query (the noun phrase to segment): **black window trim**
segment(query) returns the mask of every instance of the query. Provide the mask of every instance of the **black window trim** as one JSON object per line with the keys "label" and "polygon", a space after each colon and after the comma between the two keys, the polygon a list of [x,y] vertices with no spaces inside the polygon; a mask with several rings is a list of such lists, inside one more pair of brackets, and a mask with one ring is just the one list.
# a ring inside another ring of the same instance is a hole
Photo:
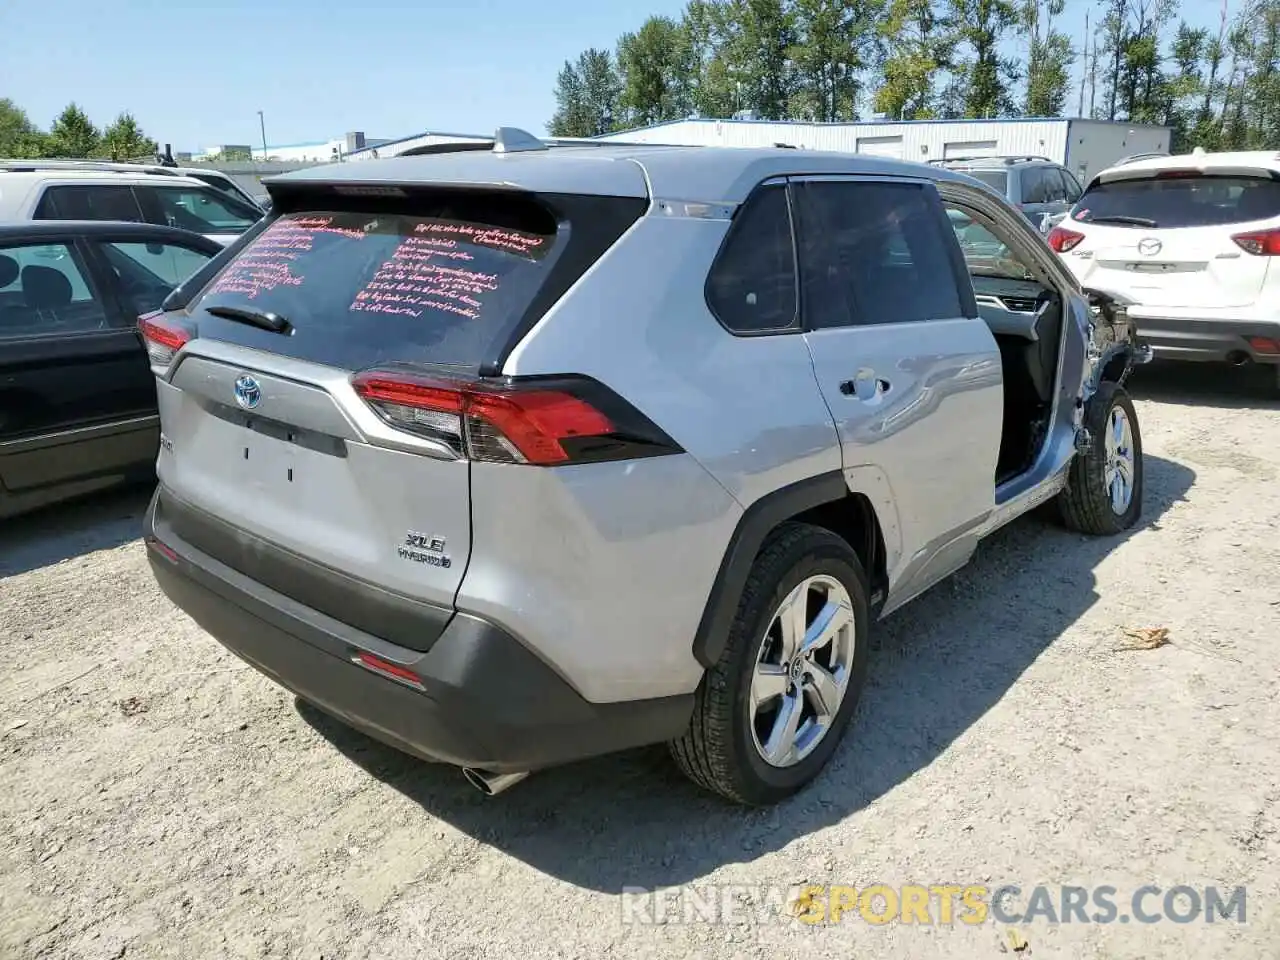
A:
{"label": "black window trim", "polygon": [[[802,332],[849,329],[870,329],[898,324],[919,324],[959,319],[975,319],[980,316],[966,261],[945,210],[945,201],[934,178],[889,174],[841,173],[808,174],[788,177],[788,193],[796,183],[813,182],[849,182],[894,183],[917,186],[933,194],[933,201],[930,205],[947,251],[961,312],[957,317],[935,318],[907,321],[885,321],[833,326],[812,326],[808,321],[802,300],[802,287],[796,292]],[[798,228],[792,203],[788,202],[792,217],[792,237],[796,260],[796,279],[799,287],[801,266],[798,255]]]}

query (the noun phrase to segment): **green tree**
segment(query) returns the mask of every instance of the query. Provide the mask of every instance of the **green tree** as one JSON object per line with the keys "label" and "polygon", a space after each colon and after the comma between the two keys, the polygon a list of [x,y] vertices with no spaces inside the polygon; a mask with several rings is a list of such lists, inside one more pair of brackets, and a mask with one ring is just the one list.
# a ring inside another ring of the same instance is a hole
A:
{"label": "green tree", "polygon": [[127,112],[123,112],[102,132],[100,148],[102,154],[107,158],[114,161],[121,161],[153,157],[157,151],[157,143],[145,135],[133,116]]}
{"label": "green tree", "polygon": [[791,116],[819,121],[848,121],[857,119],[859,101],[863,87],[863,72],[879,56],[881,40],[877,28],[885,12],[885,0],[794,0],[794,44],[789,56],[795,72],[795,89],[792,96]]}
{"label": "green tree", "polygon": [[1055,19],[1063,13],[1066,0],[1023,0],[1020,16],[1022,31],[1028,40],[1028,58],[1026,72],[1026,86],[1022,112],[1027,116],[1061,116],[1066,105],[1071,67],[1075,60],[1075,53],[1069,38],[1055,27]]}
{"label": "green tree", "polygon": [[621,82],[611,54],[606,50],[591,48],[580,54],[576,64],[566,61],[558,77],[555,94],[557,109],[549,124],[550,135],[562,137],[588,137],[601,135],[617,128]]}
{"label": "green tree", "polygon": [[963,92],[962,107],[964,116],[976,118],[1005,116],[1013,112],[1011,86],[1017,67],[1001,56],[1000,48],[1008,32],[1018,21],[1018,10],[1012,0],[950,0],[950,21],[954,26],[954,38],[963,54],[954,62],[953,73],[961,80]]}
{"label": "green tree", "polygon": [[690,4],[686,17],[699,74],[700,91],[694,102],[703,115],[723,115],[745,109],[754,111],[763,119],[786,119],[794,82],[791,57],[794,46],[793,16],[790,4],[784,0],[707,0]]}
{"label": "green tree", "polygon": [[99,152],[100,134],[84,112],[73,102],[66,107],[53,123],[48,138],[48,151],[51,156],[62,158],[92,158]]}
{"label": "green tree", "polygon": [[29,159],[43,156],[47,148],[44,134],[36,128],[24,111],[8,98],[0,98],[0,158]]}
{"label": "green tree", "polygon": [[627,126],[639,126],[686,117],[692,111],[692,47],[685,25],[670,18],[652,16],[634,33],[624,34],[617,44],[617,62],[621,80],[621,91],[618,102]]}
{"label": "green tree", "polygon": [[1276,149],[1280,144],[1280,0],[1256,0],[1244,8],[1251,33],[1249,47],[1251,53],[1248,76],[1243,90],[1244,112],[1248,118],[1243,145],[1250,149]]}
{"label": "green tree", "polygon": [[890,0],[879,31],[885,45],[885,56],[883,62],[883,82],[874,95],[875,109],[896,120],[927,119],[937,115],[938,107],[935,89],[935,78],[946,63],[945,52],[949,42],[944,34],[945,22],[932,0]]}

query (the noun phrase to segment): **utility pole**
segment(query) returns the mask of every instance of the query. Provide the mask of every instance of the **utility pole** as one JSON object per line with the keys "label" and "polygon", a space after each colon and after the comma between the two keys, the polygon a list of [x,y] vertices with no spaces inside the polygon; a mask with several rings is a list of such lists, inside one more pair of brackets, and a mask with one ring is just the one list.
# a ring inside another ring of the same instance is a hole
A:
{"label": "utility pole", "polygon": [[1097,38],[1095,33],[1092,39],[1092,53],[1089,59],[1089,81],[1090,85],[1089,108],[1089,117],[1093,117],[1095,112],[1096,90],[1096,68],[1098,51],[1097,50]]}
{"label": "utility pole", "polygon": [[262,140],[263,152],[263,161],[267,160],[267,142],[265,132],[264,112],[258,109],[257,113],[260,121],[260,128]]}
{"label": "utility pole", "polygon": [[1078,116],[1084,117],[1084,100],[1086,77],[1088,70],[1089,24],[1089,15],[1090,11],[1086,8],[1084,35],[1084,41],[1081,62],[1081,76],[1080,80]]}

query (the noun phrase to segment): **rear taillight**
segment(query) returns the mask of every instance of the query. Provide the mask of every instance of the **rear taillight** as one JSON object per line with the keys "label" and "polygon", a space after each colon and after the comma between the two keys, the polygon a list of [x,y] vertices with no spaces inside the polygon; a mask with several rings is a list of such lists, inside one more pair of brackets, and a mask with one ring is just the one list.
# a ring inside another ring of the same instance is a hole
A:
{"label": "rear taillight", "polygon": [[1280,229],[1270,229],[1272,230],[1256,231],[1233,235],[1232,240],[1242,249],[1254,256],[1280,256]]}
{"label": "rear taillight", "polygon": [[457,456],[473,460],[550,466],[658,455],[680,452],[679,446],[650,420],[603,385],[589,378],[573,377],[496,381],[460,380],[373,369],[356,375],[352,381],[355,391],[384,421],[396,428],[445,443]]}
{"label": "rear taillight", "polygon": [[138,330],[142,338],[152,365],[159,368],[167,368],[179,350],[193,338],[191,332],[182,326],[165,319],[161,310],[139,316],[138,323]]}
{"label": "rear taillight", "polygon": [[1055,252],[1062,253],[1069,251],[1075,247],[1085,238],[1084,234],[1055,225],[1049,232],[1046,238],[1049,245]]}
{"label": "rear taillight", "polygon": [[1268,355],[1280,355],[1280,340],[1259,336],[1247,337],[1247,341],[1254,350],[1258,353]]}

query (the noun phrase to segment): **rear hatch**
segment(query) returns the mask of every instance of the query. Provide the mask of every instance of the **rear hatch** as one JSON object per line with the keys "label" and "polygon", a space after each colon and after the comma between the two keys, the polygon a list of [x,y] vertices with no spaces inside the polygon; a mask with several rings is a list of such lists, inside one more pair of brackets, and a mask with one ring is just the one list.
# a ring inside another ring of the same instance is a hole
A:
{"label": "rear hatch", "polygon": [[[470,555],[470,456],[476,445],[495,444],[492,459],[507,457],[500,433],[479,437],[486,424],[470,417],[455,383],[474,391],[499,372],[507,351],[647,207],[642,198],[527,194],[511,190],[415,188],[347,189],[307,183],[300,191],[274,190],[275,218],[239,251],[189,304],[141,323],[157,371],[164,438],[158,472],[177,536],[235,570],[346,623],[412,648],[425,650],[434,639],[409,617],[390,623],[379,597],[407,610],[404,599],[451,607]],[[182,349],[169,370],[165,360],[176,346]]]}
{"label": "rear hatch", "polygon": [[1091,184],[1068,218],[1057,226],[1052,237],[1083,285],[1119,293],[1143,306],[1236,308],[1256,303],[1267,281],[1271,258],[1255,239],[1280,225],[1280,183],[1267,171],[1190,171],[1165,169]]}

